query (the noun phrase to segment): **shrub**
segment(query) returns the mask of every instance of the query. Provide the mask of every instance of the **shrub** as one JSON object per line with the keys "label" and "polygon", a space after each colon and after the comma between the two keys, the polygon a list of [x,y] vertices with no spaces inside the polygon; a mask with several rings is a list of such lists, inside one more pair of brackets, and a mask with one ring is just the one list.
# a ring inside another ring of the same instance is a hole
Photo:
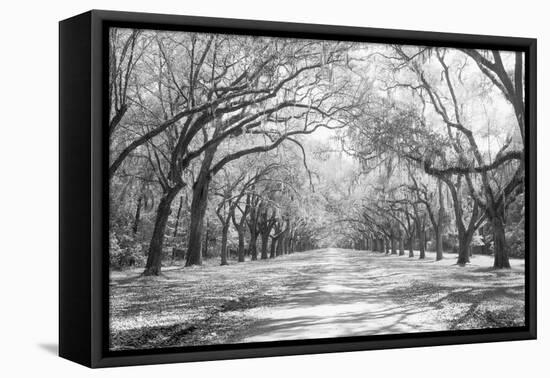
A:
{"label": "shrub", "polygon": [[506,239],[507,252],[510,257],[523,258],[525,255],[525,233],[523,227],[514,227],[514,229],[507,231],[505,235]]}
{"label": "shrub", "polygon": [[457,235],[452,234],[448,233],[450,234],[443,235],[442,241],[444,251],[450,251],[454,253],[458,253],[458,239]]}
{"label": "shrub", "polygon": [[121,269],[125,267],[138,266],[144,266],[145,262],[145,258],[143,254],[141,244],[135,241],[130,237],[124,234],[119,240],[114,233],[110,233],[109,251],[110,265],[112,269]]}

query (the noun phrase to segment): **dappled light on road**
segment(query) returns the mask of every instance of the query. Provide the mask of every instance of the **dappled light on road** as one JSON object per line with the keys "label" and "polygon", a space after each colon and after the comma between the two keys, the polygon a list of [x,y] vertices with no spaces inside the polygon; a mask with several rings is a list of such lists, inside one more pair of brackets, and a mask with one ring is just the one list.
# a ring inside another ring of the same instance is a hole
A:
{"label": "dappled light on road", "polygon": [[[469,309],[469,305],[458,300],[459,295],[467,295],[472,298],[497,288],[496,293],[485,301],[474,301],[475,305],[481,307],[496,304],[505,308],[523,297],[523,273],[521,265],[506,274],[505,283],[492,269],[480,274],[479,269],[492,263],[489,257],[477,257],[474,264],[464,270],[450,263],[453,259],[435,263],[362,251],[330,249],[318,257],[326,263],[318,265],[313,262],[303,268],[311,273],[315,269],[314,280],[296,280],[282,302],[257,315],[258,321],[242,341],[247,342],[316,338],[433,331],[445,330],[449,328],[448,322]],[[452,305],[452,309],[443,308],[442,301]],[[453,276],[450,281],[446,276],[449,272]],[[433,287],[439,288],[435,294]],[[447,266],[441,271],[441,265]]]}
{"label": "dappled light on road", "polygon": [[[492,259],[488,256],[474,256],[471,264],[461,267],[455,264],[454,255],[446,255],[444,260],[436,262],[428,251],[426,260],[371,252],[331,248],[287,255],[278,259],[220,266],[208,265],[190,268],[174,267],[165,269],[160,277],[142,277],[137,271],[114,272],[111,281],[111,325],[116,331],[113,341],[121,347],[129,347],[137,340],[148,345],[196,345],[202,343],[231,343],[404,333],[483,327],[499,327],[523,324],[524,273],[523,260],[512,260],[512,269],[503,271],[491,269]],[[503,312],[509,315],[501,320]]]}

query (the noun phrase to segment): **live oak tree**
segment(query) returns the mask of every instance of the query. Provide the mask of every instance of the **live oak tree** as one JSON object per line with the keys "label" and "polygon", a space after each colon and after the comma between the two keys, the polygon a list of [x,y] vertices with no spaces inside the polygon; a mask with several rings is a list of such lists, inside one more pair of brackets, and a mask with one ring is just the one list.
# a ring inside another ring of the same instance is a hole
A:
{"label": "live oak tree", "polygon": [[401,227],[402,235],[407,241],[407,245],[409,252],[408,256],[412,258],[414,255],[414,241],[415,237],[418,233],[416,229],[418,222],[415,221],[416,214],[414,212],[413,205],[414,199],[411,199],[410,193],[406,190],[405,193],[395,199],[390,201],[386,201],[386,208],[387,214],[395,220]]}
{"label": "live oak tree", "polygon": [[[489,220],[493,233],[496,268],[508,267],[504,229],[505,209],[523,189],[523,124],[524,120],[523,89],[523,59],[521,54],[470,50],[459,51],[437,48],[394,46],[380,54],[388,68],[387,77],[379,86],[386,95],[370,102],[359,119],[360,125],[350,128],[353,140],[351,153],[363,162],[379,161],[395,155],[413,161],[422,169],[447,185],[452,195],[456,226],[459,234],[459,264],[468,262],[468,250],[473,234],[485,219]],[[497,98],[499,91],[510,105],[519,130],[520,142],[511,132],[503,139],[491,132],[490,122],[510,123],[508,116],[483,113],[483,105],[489,101],[499,101],[502,108],[505,103]],[[483,118],[483,114],[489,131],[483,137]],[[471,198],[475,204],[464,206]]]}
{"label": "live oak tree", "polygon": [[[115,233],[147,251],[145,275],[159,275],[167,245],[186,249],[186,266],[200,264],[209,245],[211,254],[219,251],[222,264],[228,263],[228,246],[236,242],[238,262],[244,262],[247,249],[251,259],[273,258],[322,245],[336,245],[403,255],[406,247],[413,257],[413,245],[419,246],[421,259],[425,256],[427,234],[433,235],[437,260],[442,258],[444,232],[458,236],[458,264],[469,262],[470,245],[477,231],[494,244],[495,268],[509,267],[507,233],[517,222],[518,209],[523,203],[525,116],[522,53],[406,46],[376,46],[337,42],[124,29],[112,29],[110,36],[109,113],[111,209]],[[337,168],[324,167],[326,156],[343,153],[352,173],[343,178]],[[313,135],[322,130],[338,138],[322,137],[324,145],[315,146]],[[271,161],[281,167],[254,178]]]}
{"label": "live oak tree", "polygon": [[[508,53],[512,57],[504,57],[502,52],[494,51],[462,50],[475,61],[481,71],[500,91],[513,108],[521,138],[520,148],[513,151],[507,150],[507,144],[512,144],[512,140],[508,139],[505,144],[498,152],[493,163],[496,169],[508,160],[518,160],[517,164],[507,176],[512,178],[502,187],[496,187],[490,184],[489,178],[482,171],[482,183],[484,190],[484,196],[477,192],[471,180],[467,182],[475,199],[484,210],[492,225],[494,236],[495,261],[493,265],[497,268],[510,268],[505,236],[506,209],[524,189],[524,178],[525,120],[524,57],[522,52]],[[505,58],[510,58],[513,62],[513,68],[504,63]]]}
{"label": "live oak tree", "polygon": [[221,257],[221,265],[227,265],[227,241],[231,220],[238,203],[244,193],[246,183],[241,190],[238,190],[238,186],[245,180],[245,173],[243,172],[233,180],[228,172],[224,172],[224,182],[219,188],[215,189],[215,194],[221,197],[220,201],[216,207],[216,214],[221,224],[222,228],[220,255]]}
{"label": "live oak tree", "polygon": [[[435,241],[436,259],[437,261],[443,259],[443,231],[446,219],[445,206],[443,191],[443,180],[436,180],[435,184],[432,183],[431,188],[426,184],[427,178],[423,178],[422,183],[418,181],[412,173],[411,178],[412,184],[411,189],[416,195],[419,202],[423,204],[428,214],[431,223]],[[434,186],[436,186],[437,190],[433,190]]]}
{"label": "live oak tree", "polygon": [[278,164],[269,164],[264,167],[258,167],[254,174],[249,172],[254,168],[250,162],[245,162],[249,164],[244,164],[238,168],[238,173],[232,172],[228,169],[224,169],[221,181],[215,190],[215,194],[220,197],[219,203],[216,207],[216,214],[220,221],[222,228],[220,256],[221,256],[221,265],[227,265],[227,244],[228,232],[231,224],[231,220],[235,218],[235,212],[238,206],[242,204],[243,197],[250,194],[252,189],[256,185],[272,171],[278,168]]}
{"label": "live oak tree", "polygon": [[109,34],[109,89],[108,93],[109,105],[109,120],[108,131],[110,136],[116,130],[131,104],[130,92],[132,87],[131,82],[136,65],[144,51],[144,46],[138,46],[138,39],[141,33],[137,30],[121,30],[113,27]]}
{"label": "live oak tree", "polygon": [[[258,227],[261,237],[261,247],[260,252],[261,259],[268,259],[268,244],[272,230],[275,225],[277,221],[277,210],[271,206],[263,205],[261,208],[259,217],[258,222]],[[272,239],[275,240],[276,236]],[[274,256],[270,256],[273,258]]]}
{"label": "live oak tree", "polygon": [[[160,60],[166,60],[163,66],[171,86],[166,85],[168,93],[177,92],[172,94],[172,102],[184,97],[194,105],[192,114],[178,112],[175,117],[183,116],[167,129],[167,150],[163,155],[165,193],[161,200],[157,217],[157,224],[149,251],[151,264],[147,263],[146,274],[157,274],[160,269],[157,256],[161,254],[163,230],[165,226],[169,206],[177,194],[186,184],[180,176],[194,159],[202,157],[201,168],[192,186],[193,194],[191,217],[195,220],[189,233],[187,265],[200,264],[200,244],[209,183],[214,175],[227,164],[246,155],[266,152],[276,148],[288,138],[296,135],[312,133],[319,128],[343,127],[342,121],[335,118],[335,114],[348,106],[336,101],[345,83],[326,86],[326,91],[312,91],[328,80],[325,72],[329,66],[341,60],[342,49],[337,43],[327,46],[317,42],[284,41],[275,43],[258,38],[224,38],[216,36],[206,36],[206,41],[202,41],[203,50],[197,63],[191,62],[187,64],[192,72],[187,86],[190,91],[178,94],[183,85],[176,80],[180,75],[172,75],[175,65],[166,54],[166,49],[159,42]],[[229,139],[257,136],[255,146],[232,151],[223,157],[215,154]],[[188,41],[180,41],[181,46],[189,42],[191,53],[198,42],[195,37]]]}
{"label": "live oak tree", "polygon": [[[236,209],[232,215],[232,222],[237,232],[238,236],[238,241],[237,254],[238,262],[245,262],[245,240],[246,224],[247,212],[242,209],[238,204]],[[237,218],[237,210],[240,212],[240,218]]]}
{"label": "live oak tree", "polygon": [[[422,157],[413,153],[408,154],[411,158],[422,163],[426,172],[435,176],[449,180],[450,175],[462,175],[469,188],[470,194],[486,216],[491,225],[493,233],[495,261],[494,266],[498,268],[509,268],[504,227],[506,205],[522,190],[523,176],[524,105],[523,96],[523,58],[521,53],[513,53],[513,64],[506,68],[502,52],[483,52],[472,50],[464,50],[464,54],[474,60],[482,73],[503,95],[512,106],[521,139],[520,143],[514,142],[512,135],[507,136],[493,157],[490,151],[483,151],[474,129],[474,118],[468,115],[465,110],[469,105],[465,96],[471,96],[471,88],[466,92],[460,90],[470,84],[461,76],[469,61],[462,56],[455,57],[452,62],[447,50],[438,48],[416,53],[421,55],[430,54],[434,64],[438,63],[438,72],[442,78],[438,84],[428,72],[426,65],[398,46],[396,51],[400,61],[404,62],[416,77],[415,81],[407,84],[426,103],[430,105],[442,124],[448,135],[447,142],[452,149],[456,158],[455,162],[440,165],[432,157],[442,156],[441,151],[430,151]],[[465,263],[464,253],[458,263]]]}

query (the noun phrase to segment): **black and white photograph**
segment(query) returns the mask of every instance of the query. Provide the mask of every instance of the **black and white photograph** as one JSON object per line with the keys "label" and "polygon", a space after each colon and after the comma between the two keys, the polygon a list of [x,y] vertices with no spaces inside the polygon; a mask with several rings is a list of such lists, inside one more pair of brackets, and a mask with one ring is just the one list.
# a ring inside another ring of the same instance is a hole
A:
{"label": "black and white photograph", "polygon": [[525,56],[523,52],[415,45],[109,27],[108,62],[109,216],[109,350],[116,351],[415,333],[524,327],[526,289],[525,92]]}
{"label": "black and white photograph", "polygon": [[550,259],[545,251],[550,210],[548,124],[550,30],[543,4],[534,0],[487,2],[476,0],[442,3],[438,0],[353,1],[278,0],[271,3],[254,1],[108,0],[53,2],[29,1],[3,2],[2,117],[2,276],[2,377],[39,377],[54,371],[58,378],[117,377],[330,378],[361,376],[444,378],[535,378],[547,370],[550,330],[544,323],[550,308],[545,289],[550,286]]}

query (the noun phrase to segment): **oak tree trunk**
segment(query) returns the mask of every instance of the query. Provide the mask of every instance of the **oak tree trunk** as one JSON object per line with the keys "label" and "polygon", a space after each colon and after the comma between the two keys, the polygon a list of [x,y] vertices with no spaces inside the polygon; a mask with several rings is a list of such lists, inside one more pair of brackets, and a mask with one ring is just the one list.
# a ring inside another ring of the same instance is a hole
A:
{"label": "oak tree trunk", "polygon": [[267,247],[268,248],[269,233],[262,233],[261,236],[261,259],[267,259],[268,257]]}
{"label": "oak tree trunk", "polygon": [[132,229],[134,235],[137,233],[139,225],[140,220],[140,216],[142,204],[142,197],[141,195],[138,199],[137,203],[135,216],[134,219],[134,223]]}
{"label": "oak tree trunk", "polygon": [[175,239],[177,236],[180,218],[183,202],[183,198],[181,195],[180,198],[178,210],[176,215],[176,219],[173,236]]}
{"label": "oak tree trunk", "polygon": [[459,231],[459,241],[458,254],[457,265],[464,265],[470,262],[470,255],[469,251],[472,238],[472,234],[464,231]]}
{"label": "oak tree trunk", "polygon": [[255,229],[256,228],[254,228],[250,230],[250,234],[249,251],[249,255],[251,256],[251,260],[253,261],[257,260],[257,233]]}
{"label": "oak tree trunk", "polygon": [[435,234],[436,248],[436,261],[443,259],[443,246],[442,233],[439,227],[434,230]]}
{"label": "oak tree trunk", "polygon": [[172,202],[182,187],[180,186],[175,186],[174,188],[170,188],[161,198],[158,205],[152,237],[150,242],[148,256],[144,273],[144,275],[159,275],[161,270],[162,255],[162,251],[167,223],[170,214]]}
{"label": "oak tree trunk", "polygon": [[[204,226],[204,220],[208,202],[208,191],[211,178],[210,168],[218,145],[215,145],[206,150],[204,156],[198,176],[193,186],[193,193],[191,206],[189,238],[187,259],[185,266],[202,265],[202,234]],[[204,243],[207,249],[208,242]]]}
{"label": "oak tree trunk", "polygon": [[439,198],[438,199],[439,205],[437,225],[434,225],[436,243],[436,261],[443,259],[443,231],[444,225],[443,225],[445,213],[444,203],[443,188],[443,184],[442,180],[438,180],[438,194]]}
{"label": "oak tree trunk", "polygon": [[203,260],[207,258],[208,256],[208,252],[210,237],[210,231],[208,219],[206,219],[206,224],[203,228],[205,229],[205,233],[203,242],[202,243],[202,258]]}
{"label": "oak tree trunk", "polygon": [[499,215],[491,220],[491,224],[493,229],[494,247],[494,267],[499,269],[506,268],[510,268],[510,264],[506,248],[505,231],[504,223],[503,218],[505,217]]}
{"label": "oak tree trunk", "polygon": [[196,182],[193,188],[193,193],[190,218],[191,218],[189,234],[188,251],[186,263],[185,266],[202,265],[202,254],[201,254],[203,238],[204,218],[206,212],[209,182],[210,181],[206,178],[201,179],[199,176],[199,181]]}
{"label": "oak tree trunk", "polygon": [[271,239],[270,254],[270,258],[275,258],[276,256],[276,249],[277,239],[272,237]]}
{"label": "oak tree trunk", "polygon": [[[216,150],[217,146],[213,146],[205,152],[200,171],[196,180],[193,186],[193,193],[191,206],[189,238],[187,259],[185,266],[202,265],[202,257],[201,252],[202,248],[202,234],[204,226],[204,219],[207,207],[209,186],[211,179],[210,167],[212,163]],[[205,243],[206,249],[208,243]]]}
{"label": "oak tree trunk", "polygon": [[244,237],[244,232],[240,230],[238,230],[238,251],[237,249],[238,262],[244,262],[245,260],[245,256]]}
{"label": "oak tree trunk", "polygon": [[284,237],[285,236],[281,235],[276,239],[278,239],[277,242],[276,256],[281,256],[283,253]]}
{"label": "oak tree trunk", "polygon": [[229,224],[228,223],[223,225],[222,229],[221,250],[220,257],[221,255],[221,265],[228,265],[227,256],[227,238],[229,226]]}
{"label": "oak tree trunk", "polygon": [[424,259],[425,257],[425,233],[426,232],[422,231],[420,232],[419,233],[419,259]]}

